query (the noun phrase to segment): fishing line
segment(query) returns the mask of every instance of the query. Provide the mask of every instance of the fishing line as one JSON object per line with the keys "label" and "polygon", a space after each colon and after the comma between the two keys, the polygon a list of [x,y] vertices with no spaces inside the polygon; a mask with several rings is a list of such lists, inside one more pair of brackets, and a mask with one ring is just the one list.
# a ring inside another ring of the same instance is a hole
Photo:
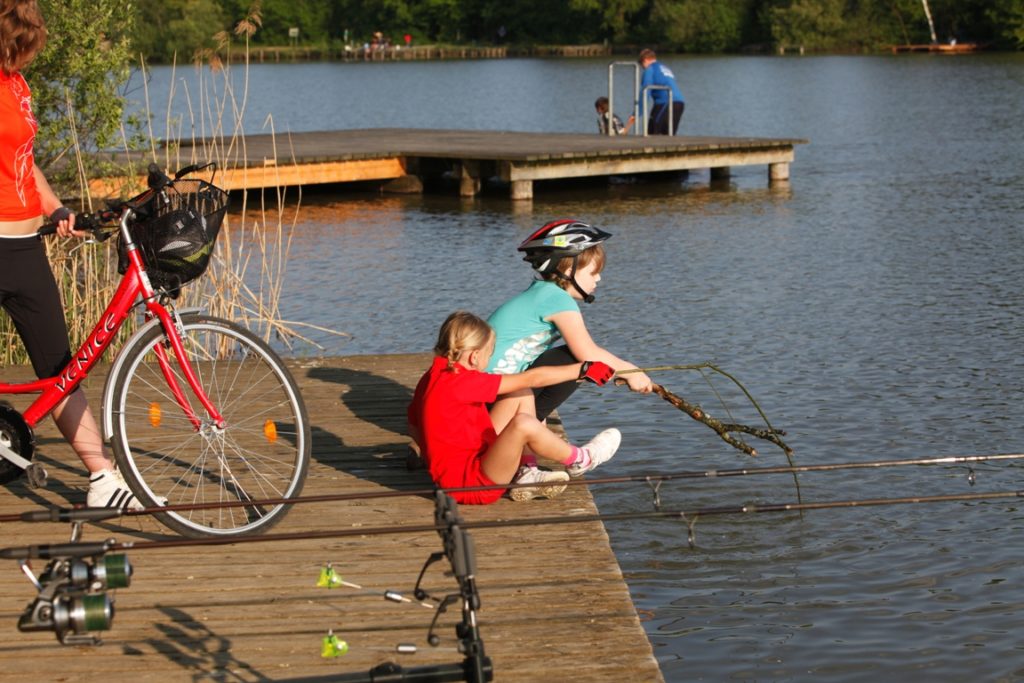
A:
{"label": "fishing line", "polygon": [[[102,521],[120,517],[148,516],[167,511],[187,511],[239,507],[326,503],[405,497],[433,497],[439,489],[433,488],[422,488],[403,491],[373,491],[303,496],[284,498],[171,505],[136,511],[102,508],[53,508],[0,515],[0,522],[63,522]],[[731,477],[805,473],[859,469],[879,469],[893,467],[966,464],[1024,459],[1024,454],[993,454],[993,455],[947,456],[919,459],[897,459],[811,465],[694,470],[664,473],[630,475],[585,479],[573,479],[563,483],[569,486],[582,486],[639,483],[653,484],[667,481],[691,479],[714,479]],[[549,484],[541,483],[480,486],[443,489],[446,493],[486,491],[490,490],[541,487]],[[976,475],[972,469],[967,480],[973,485]]]}

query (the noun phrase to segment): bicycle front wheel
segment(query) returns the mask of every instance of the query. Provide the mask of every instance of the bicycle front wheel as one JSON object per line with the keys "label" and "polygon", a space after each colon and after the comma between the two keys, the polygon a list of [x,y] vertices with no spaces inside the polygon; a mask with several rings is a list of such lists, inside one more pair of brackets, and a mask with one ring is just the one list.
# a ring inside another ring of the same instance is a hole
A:
{"label": "bicycle front wheel", "polygon": [[[185,536],[224,536],[263,532],[279,521],[290,507],[284,502],[233,506],[223,504],[294,498],[301,492],[310,459],[310,426],[303,401],[292,377],[277,354],[253,333],[226,320],[204,315],[182,315],[182,344],[203,390],[224,419],[223,427],[216,426],[192,391],[161,325],[154,327],[125,350],[126,358],[113,385],[113,446],[119,469],[133,491],[146,506],[193,505],[194,509],[156,513],[159,520]],[[175,382],[180,390],[177,397],[171,388]],[[183,401],[191,406],[188,411],[180,406]]]}

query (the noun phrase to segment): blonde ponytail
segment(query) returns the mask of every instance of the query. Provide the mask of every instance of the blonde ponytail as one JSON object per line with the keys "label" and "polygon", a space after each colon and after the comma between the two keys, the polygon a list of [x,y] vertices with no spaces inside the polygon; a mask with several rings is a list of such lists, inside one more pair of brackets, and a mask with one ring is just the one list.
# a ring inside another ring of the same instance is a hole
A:
{"label": "blonde ponytail", "polygon": [[465,311],[456,311],[448,316],[440,329],[437,342],[433,350],[436,355],[447,359],[449,369],[453,368],[457,360],[463,352],[486,348],[495,334],[487,322],[472,313]]}

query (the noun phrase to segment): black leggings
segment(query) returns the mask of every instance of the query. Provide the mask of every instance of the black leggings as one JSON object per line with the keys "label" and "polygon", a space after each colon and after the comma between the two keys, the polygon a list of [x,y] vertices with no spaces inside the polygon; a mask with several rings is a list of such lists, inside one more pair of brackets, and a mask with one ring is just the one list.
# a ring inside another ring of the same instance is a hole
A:
{"label": "black leggings", "polygon": [[[558,384],[534,389],[537,418],[544,421],[553,411],[569,398],[579,385],[576,379]],[[563,345],[548,350],[543,353],[532,363],[530,367],[566,365],[580,362],[573,356],[568,347]]]}
{"label": "black leggings", "polygon": [[37,378],[55,377],[71,358],[68,336],[60,295],[47,258],[43,242],[34,235],[20,238],[0,238],[0,305],[6,310],[25,346]]}

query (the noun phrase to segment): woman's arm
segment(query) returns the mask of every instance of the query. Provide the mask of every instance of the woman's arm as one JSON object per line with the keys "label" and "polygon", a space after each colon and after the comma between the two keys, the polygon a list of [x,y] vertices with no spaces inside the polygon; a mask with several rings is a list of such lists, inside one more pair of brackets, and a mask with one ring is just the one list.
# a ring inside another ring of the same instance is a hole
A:
{"label": "woman's arm", "polygon": [[[565,341],[574,358],[600,361],[607,364],[617,371],[637,369],[635,365],[617,356],[596,344],[587,330],[582,314],[577,311],[566,311],[550,316],[550,321],[555,324]],[[626,374],[624,377],[631,390],[647,394],[652,388],[652,381],[644,372]]]}
{"label": "woman's arm", "polygon": [[[52,189],[41,170],[33,164],[33,173],[42,208],[46,216],[52,216],[59,209],[63,208],[63,204]],[[68,237],[72,236],[85,237],[87,233],[74,230],[75,220],[74,213],[68,211],[66,217],[62,217],[58,224],[57,232],[62,237]]]}

